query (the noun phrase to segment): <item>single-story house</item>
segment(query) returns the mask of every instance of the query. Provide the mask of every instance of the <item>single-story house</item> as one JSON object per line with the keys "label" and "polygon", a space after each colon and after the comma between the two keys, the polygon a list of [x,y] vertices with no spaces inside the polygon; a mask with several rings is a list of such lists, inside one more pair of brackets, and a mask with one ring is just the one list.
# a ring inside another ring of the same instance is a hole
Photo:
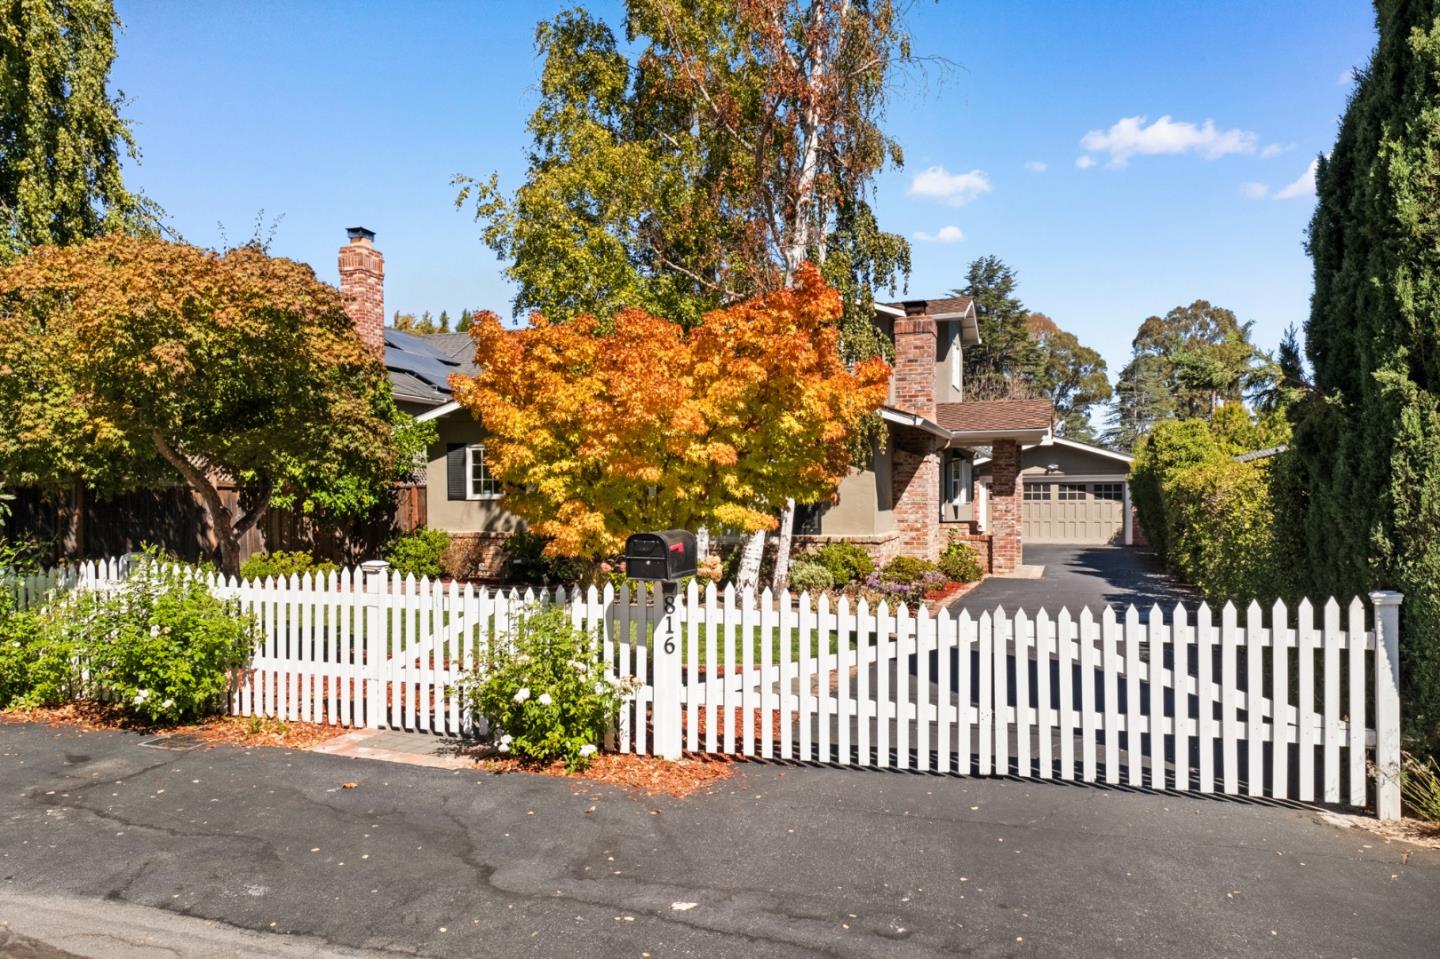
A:
{"label": "single-story house", "polygon": [[[863,544],[880,562],[901,554],[934,559],[952,536],[972,543],[987,571],[1006,572],[1019,565],[1026,526],[1033,523],[1049,537],[1066,528],[1056,509],[1031,507],[1024,494],[1057,491],[1031,475],[1060,463],[1085,485],[1086,502],[1108,503],[1113,483],[1124,490],[1129,458],[1055,438],[1053,407],[1048,400],[965,400],[962,351],[981,342],[974,303],[964,296],[877,304],[874,322],[895,345],[890,395],[879,413],[887,429],[866,460],[843,478],[833,502],[805,506],[797,511],[796,540],[802,546],[839,538]],[[418,418],[435,422],[440,438],[430,449],[424,473],[428,526],[449,531],[457,551],[450,556],[471,576],[497,575],[504,541],[521,523],[504,509],[504,492],[485,466],[484,429],[450,396],[449,375],[474,371],[469,338],[464,334],[413,336],[384,328],[383,259],[368,229],[351,228],[349,243],[340,249],[340,285],[358,332],[383,356],[400,406]],[[1120,533],[1107,532],[1111,507],[1097,505],[1094,535],[1127,542],[1129,525],[1122,518]]]}

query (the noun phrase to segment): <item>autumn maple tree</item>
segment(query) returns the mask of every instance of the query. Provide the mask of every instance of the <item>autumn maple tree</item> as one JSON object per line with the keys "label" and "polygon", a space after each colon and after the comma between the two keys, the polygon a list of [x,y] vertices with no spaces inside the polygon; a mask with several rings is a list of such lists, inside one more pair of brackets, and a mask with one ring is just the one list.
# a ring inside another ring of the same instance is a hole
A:
{"label": "autumn maple tree", "polygon": [[[273,506],[336,518],[366,514],[384,502],[388,484],[410,469],[429,428],[414,425],[396,409],[382,365],[355,334],[336,289],[317,280],[309,267],[247,246],[221,254],[163,240],[115,235],[64,247],[42,245],[0,270],[0,420],[8,425],[0,442],[0,482],[43,485],[84,481],[110,492],[148,485],[168,476],[193,488],[207,509],[226,574],[238,573],[240,538]],[[219,492],[221,482],[239,489],[239,507],[227,506]]]}
{"label": "autumn maple tree", "polygon": [[528,328],[506,329],[494,314],[477,315],[471,334],[485,363],[474,377],[453,377],[455,396],[487,428],[487,460],[507,489],[507,506],[549,541],[549,553],[596,558],[617,552],[629,534],[642,529],[715,525],[748,533],[775,528],[777,508],[789,497],[818,502],[831,497],[851,461],[850,431],[884,402],[890,370],[877,358],[846,367],[838,350],[840,298],[808,264],[798,271],[793,286],[709,312],[691,329],[640,310],[623,310],[605,322],[585,314],[557,324],[536,315]]}

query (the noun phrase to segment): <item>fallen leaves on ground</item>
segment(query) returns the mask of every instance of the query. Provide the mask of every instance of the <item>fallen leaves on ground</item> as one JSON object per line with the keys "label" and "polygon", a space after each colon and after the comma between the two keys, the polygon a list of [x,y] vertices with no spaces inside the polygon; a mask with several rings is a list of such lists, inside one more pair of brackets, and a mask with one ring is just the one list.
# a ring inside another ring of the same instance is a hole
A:
{"label": "fallen leaves on ground", "polygon": [[161,728],[150,727],[134,722],[112,705],[95,702],[82,702],[51,708],[0,710],[0,721],[16,723],[40,723],[55,727],[68,727],[86,731],[125,730],[162,735],[184,734],[195,737],[207,745],[269,746],[293,749],[304,749],[348,732],[344,727],[247,717],[221,716],[186,725]]}
{"label": "fallen leaves on ground", "polygon": [[497,774],[519,772],[568,777],[639,789],[651,794],[662,793],[678,798],[686,797],[730,777],[739,759],[711,756],[689,756],[674,762],[648,756],[603,753],[596,756],[589,767],[584,772],[572,773],[566,771],[563,761],[558,760],[548,763],[525,762],[512,758],[488,758],[477,761],[480,768]]}

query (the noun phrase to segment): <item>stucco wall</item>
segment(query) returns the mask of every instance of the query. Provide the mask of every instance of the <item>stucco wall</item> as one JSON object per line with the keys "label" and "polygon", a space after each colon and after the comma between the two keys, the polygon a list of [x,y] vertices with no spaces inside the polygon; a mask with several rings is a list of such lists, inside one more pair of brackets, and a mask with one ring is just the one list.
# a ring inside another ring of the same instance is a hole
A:
{"label": "stucco wall", "polygon": [[895,528],[891,499],[891,478],[892,450],[887,436],[885,447],[875,451],[867,468],[863,470],[851,470],[839,485],[836,502],[827,505],[822,511],[820,518],[820,532],[822,536],[868,536],[892,532]]}
{"label": "stucco wall", "polygon": [[504,498],[484,500],[450,500],[447,496],[446,452],[448,444],[469,444],[483,441],[485,434],[483,428],[462,410],[437,420],[438,441],[429,448],[426,475],[428,494],[428,527],[455,532],[511,532],[521,527],[520,521],[504,509]]}

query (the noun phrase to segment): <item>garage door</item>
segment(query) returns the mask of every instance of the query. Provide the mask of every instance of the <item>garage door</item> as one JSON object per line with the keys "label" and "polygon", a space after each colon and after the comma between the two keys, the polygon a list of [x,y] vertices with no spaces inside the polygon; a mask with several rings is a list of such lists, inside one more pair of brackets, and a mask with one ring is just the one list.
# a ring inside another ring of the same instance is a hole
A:
{"label": "garage door", "polygon": [[1025,481],[1022,504],[1023,538],[1026,543],[1123,544],[1124,483],[1069,482],[1053,480]]}

